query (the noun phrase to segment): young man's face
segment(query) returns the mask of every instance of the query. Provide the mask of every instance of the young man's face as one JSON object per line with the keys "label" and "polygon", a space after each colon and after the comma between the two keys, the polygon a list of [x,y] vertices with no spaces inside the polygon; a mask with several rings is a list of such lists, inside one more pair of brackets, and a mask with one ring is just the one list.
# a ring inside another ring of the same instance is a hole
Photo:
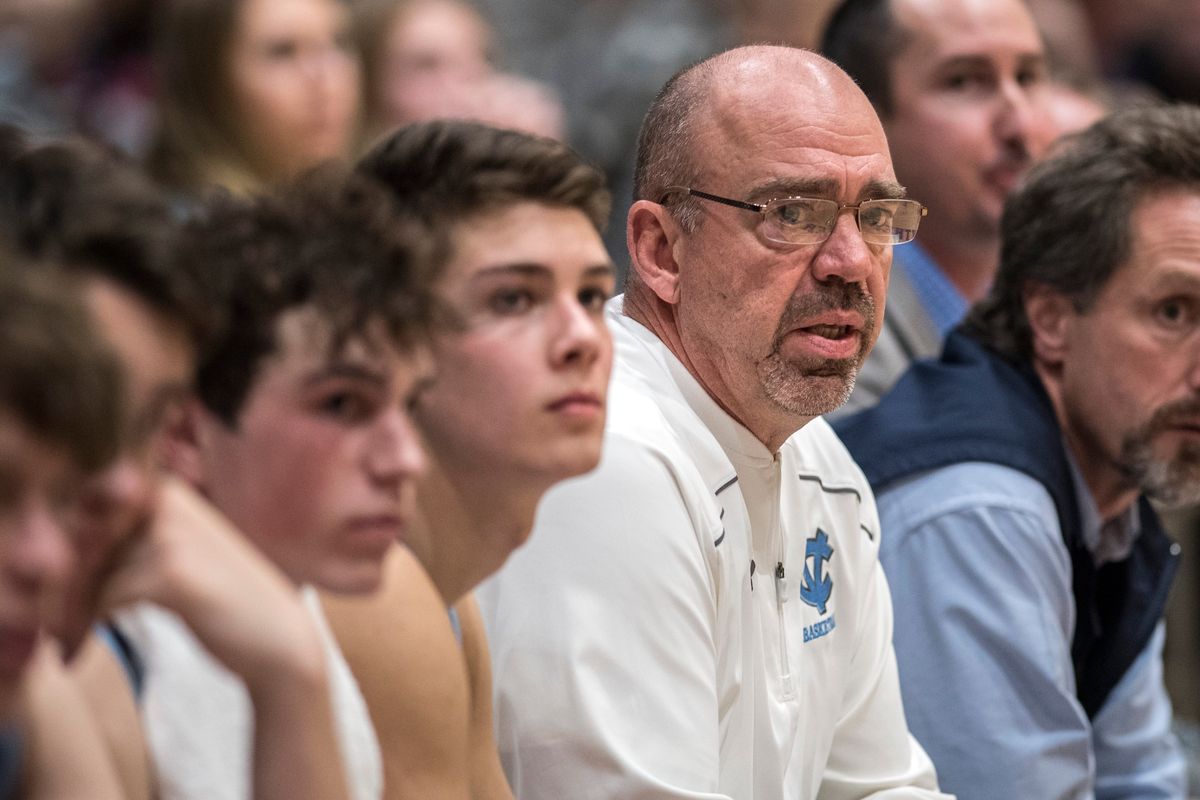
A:
{"label": "young man's face", "polygon": [[465,330],[443,336],[437,346],[437,377],[418,405],[418,421],[441,468],[459,479],[469,473],[548,484],[593,469],[599,461],[604,424],[607,385],[612,359],[612,341],[603,319],[603,304],[613,290],[613,269],[595,226],[578,209],[523,202],[471,217],[453,229],[454,255],[447,266],[444,296],[465,321]]}
{"label": "young man's face", "polygon": [[196,409],[196,435],[201,486],[215,505],[294,581],[341,593],[365,593],[377,588],[383,559],[390,545],[403,537],[410,517],[414,479],[425,466],[419,440],[409,420],[408,408],[430,369],[425,354],[402,354],[384,344],[384,336],[353,337],[339,350],[331,350],[326,322],[310,308],[286,312],[277,324],[277,349],[260,363],[255,380],[232,428],[207,411]]}
{"label": "young man's face", "polygon": [[10,416],[0,412],[0,720],[9,712],[16,689],[34,651],[48,598],[61,584],[71,566],[73,555],[69,540],[60,525],[63,501],[79,476],[64,451],[40,440]]}

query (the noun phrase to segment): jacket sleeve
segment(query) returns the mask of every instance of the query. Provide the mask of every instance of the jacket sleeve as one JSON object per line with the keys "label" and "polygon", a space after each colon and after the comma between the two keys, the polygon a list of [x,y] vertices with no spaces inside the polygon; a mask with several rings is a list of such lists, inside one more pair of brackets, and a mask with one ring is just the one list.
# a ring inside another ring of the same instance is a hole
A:
{"label": "jacket sleeve", "polygon": [[514,793],[523,800],[719,798],[719,739],[715,636],[716,603],[711,573],[698,539],[696,512],[688,507],[672,473],[655,454],[616,439],[606,443],[605,457],[597,472],[554,488],[543,501],[531,540],[477,593],[491,642],[498,744]]}

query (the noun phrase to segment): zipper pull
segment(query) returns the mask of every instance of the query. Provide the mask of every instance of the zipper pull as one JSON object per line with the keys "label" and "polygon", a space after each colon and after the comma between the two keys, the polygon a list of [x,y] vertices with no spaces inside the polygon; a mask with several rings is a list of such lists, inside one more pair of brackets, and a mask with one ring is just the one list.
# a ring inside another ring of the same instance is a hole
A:
{"label": "zipper pull", "polygon": [[774,574],[777,596],[777,600],[780,604],[788,602],[788,594],[787,590],[788,586],[785,570],[783,562],[778,562]]}
{"label": "zipper pull", "polygon": [[751,558],[750,565],[750,588],[752,592],[754,589],[754,578],[756,569],[756,565],[755,561]]}

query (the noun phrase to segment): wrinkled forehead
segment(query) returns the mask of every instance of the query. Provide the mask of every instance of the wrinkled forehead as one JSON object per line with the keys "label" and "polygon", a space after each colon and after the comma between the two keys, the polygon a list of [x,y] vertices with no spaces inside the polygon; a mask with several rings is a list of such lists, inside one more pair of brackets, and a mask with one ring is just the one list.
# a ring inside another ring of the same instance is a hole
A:
{"label": "wrinkled forehead", "polygon": [[854,199],[867,184],[895,182],[895,176],[883,128],[871,104],[850,78],[827,62],[823,67],[804,62],[781,62],[774,65],[743,64],[715,84],[708,108],[699,115],[697,171],[711,185],[727,191],[774,181],[833,182],[840,195]]}

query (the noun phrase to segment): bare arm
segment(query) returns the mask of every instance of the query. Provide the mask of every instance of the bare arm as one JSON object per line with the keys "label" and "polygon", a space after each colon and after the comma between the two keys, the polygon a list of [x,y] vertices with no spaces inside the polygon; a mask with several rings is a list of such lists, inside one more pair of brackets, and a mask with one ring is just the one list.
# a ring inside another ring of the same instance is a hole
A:
{"label": "bare arm", "polygon": [[51,640],[43,640],[25,679],[22,701],[27,747],[25,763],[25,790],[21,796],[33,800],[49,800],[86,797],[98,800],[118,799],[124,797],[116,769],[106,753],[104,743],[83,695],[61,662],[57,647]]}
{"label": "bare arm", "polygon": [[387,559],[382,589],[370,598],[321,597],[329,623],[362,691],[378,736],[384,762],[385,799],[418,798],[433,800],[464,800],[469,796],[467,758],[467,682],[464,668],[443,601],[414,555],[397,546]]}
{"label": "bare arm", "polygon": [[513,800],[513,794],[503,771],[494,734],[492,707],[492,685],[490,659],[484,625],[473,594],[469,594],[456,604],[462,633],[462,647],[468,675],[471,699],[469,740],[470,754],[471,791],[473,800]]}
{"label": "bare arm", "polygon": [[75,660],[70,664],[70,673],[90,708],[100,736],[113,763],[122,786],[122,796],[130,800],[149,800],[153,796],[151,770],[135,698],[122,666],[106,643],[94,634],[87,639]]}

